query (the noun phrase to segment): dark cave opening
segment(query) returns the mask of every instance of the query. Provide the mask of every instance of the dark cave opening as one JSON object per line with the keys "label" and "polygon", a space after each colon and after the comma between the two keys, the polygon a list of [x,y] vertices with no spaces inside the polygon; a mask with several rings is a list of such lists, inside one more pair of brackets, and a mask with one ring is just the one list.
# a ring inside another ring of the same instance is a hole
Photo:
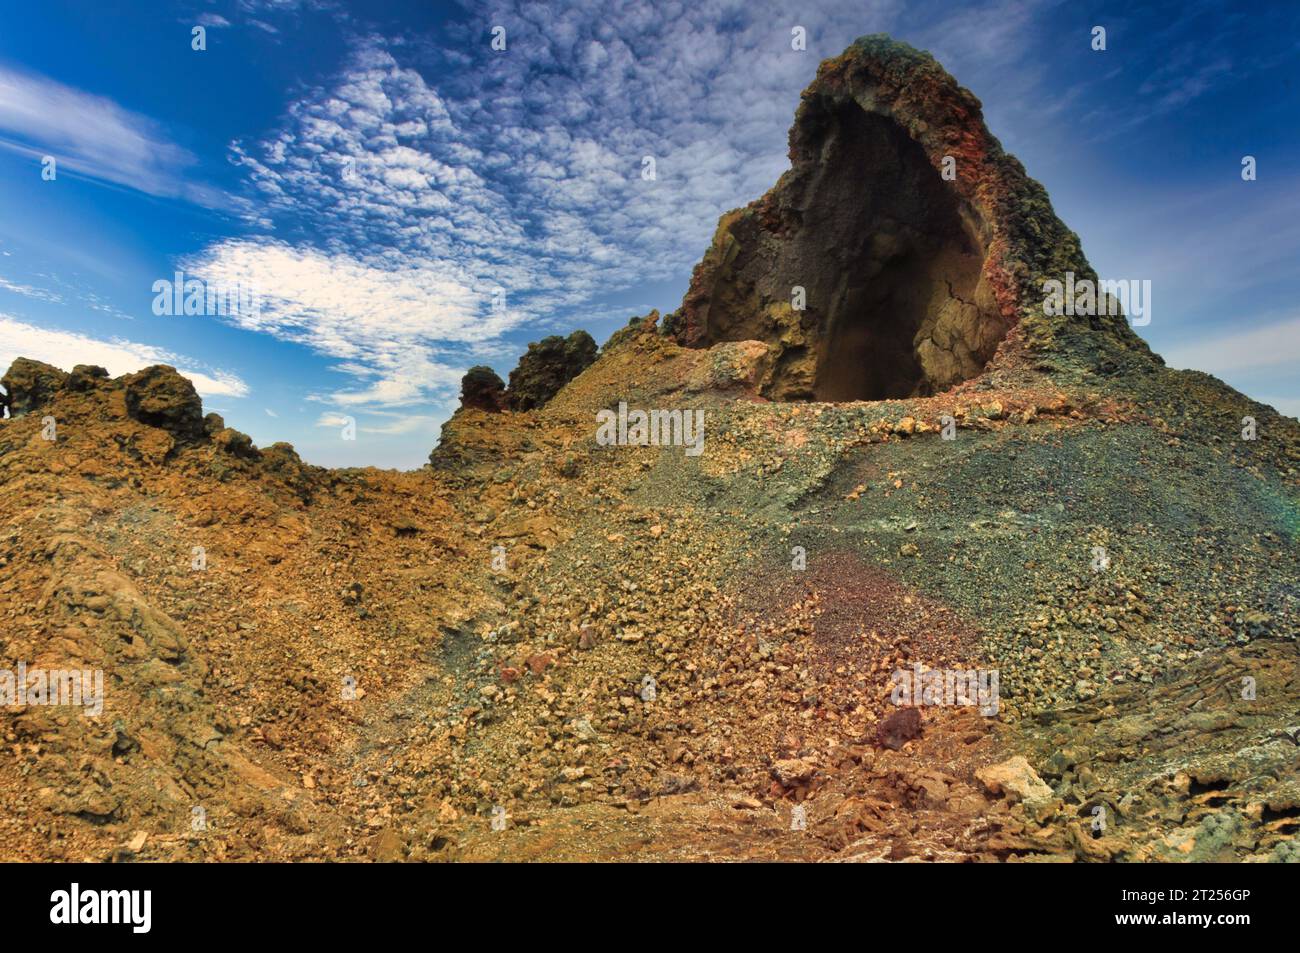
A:
{"label": "dark cave opening", "polygon": [[932,394],[979,372],[989,355],[978,340],[985,317],[976,303],[984,258],[968,214],[964,215],[957,192],[942,179],[921,148],[897,123],[847,102],[830,111],[820,129],[820,161],[803,195],[802,222],[789,257],[796,271],[814,276],[808,299],[820,306],[811,397],[827,401],[874,400]]}
{"label": "dark cave opening", "polygon": [[894,118],[870,111],[851,98],[823,97],[805,101],[791,138],[792,169],[763,200],[726,216],[684,302],[683,337],[698,347],[724,341],[757,340],[768,344],[770,360],[758,387],[768,399],[840,402],[928,396],[981,374],[1015,319],[1003,314],[985,272],[992,234],[966,196],[962,175],[977,175],[940,155],[931,156]]}

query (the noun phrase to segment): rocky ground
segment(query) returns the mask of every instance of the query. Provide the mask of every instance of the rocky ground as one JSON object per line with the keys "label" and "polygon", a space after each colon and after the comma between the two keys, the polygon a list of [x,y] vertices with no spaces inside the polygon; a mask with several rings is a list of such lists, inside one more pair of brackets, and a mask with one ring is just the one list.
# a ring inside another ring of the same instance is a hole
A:
{"label": "rocky ground", "polygon": [[[595,353],[579,336],[534,348],[509,386],[478,368],[428,467],[411,473],[311,468],[285,443],[262,449],[203,409],[189,382],[161,366],[120,378],[19,360],[3,379],[13,417],[0,422],[0,667],[102,670],[105,708],[96,718],[69,707],[0,705],[0,840],[4,860],[403,860],[1286,861],[1300,859],[1300,624],[1300,425],[1200,374],[1169,371],[1119,324],[1049,322],[1011,285],[983,292],[1013,326],[981,374],[934,394],[832,403],[790,399],[780,375],[816,373],[810,354],[786,342],[712,337],[705,300],[732,238],[719,238],[682,314],[636,320]],[[705,448],[600,445],[595,414],[618,405],[703,410]],[[997,671],[998,709],[895,702],[891,675],[920,668]],[[1006,281],[1035,266],[1022,234],[997,230],[1001,191],[979,190],[997,236],[984,271]],[[861,92],[853,57],[827,68],[824,81]],[[997,156],[989,174],[1012,191],[1024,172]],[[745,331],[786,335],[785,319]]]}
{"label": "rocky ground", "polygon": [[[460,411],[443,441],[456,469],[329,471],[303,466],[286,446],[259,451],[201,412],[185,381],[166,369],[73,387],[56,379],[44,404],[0,425],[3,657],[32,666],[103,668],[107,684],[100,718],[48,706],[4,711],[3,840],[12,859],[279,859],[1288,859],[1299,820],[1296,622],[1297,426],[1197,376],[1161,371],[1158,390],[1186,401],[1178,417],[1145,401],[983,379],[941,397],[881,403],[773,404],[746,394],[745,346],[683,349],[643,321],[539,412]],[[890,673],[915,665],[999,670],[1002,698],[995,718],[968,707],[922,707],[919,727],[893,726]],[[691,458],[678,447],[599,447],[591,438],[595,411],[615,400],[705,409],[707,452]],[[1238,440],[1234,421],[1252,409],[1262,422],[1257,442]],[[957,421],[955,440],[942,439],[943,412]],[[57,420],[57,440],[43,439],[44,418]],[[1094,572],[1094,546],[1110,559]],[[807,828],[790,829],[801,804]]]}

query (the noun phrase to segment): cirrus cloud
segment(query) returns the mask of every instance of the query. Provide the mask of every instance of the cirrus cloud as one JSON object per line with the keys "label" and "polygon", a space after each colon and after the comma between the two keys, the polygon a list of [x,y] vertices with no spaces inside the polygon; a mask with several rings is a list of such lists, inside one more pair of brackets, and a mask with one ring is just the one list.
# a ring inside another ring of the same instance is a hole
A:
{"label": "cirrus cloud", "polygon": [[158,122],[122,107],[106,97],[90,94],[40,75],[0,66],[0,147],[39,159],[48,153],[57,159],[59,172],[68,170],[91,178],[135,189],[150,195],[181,198],[211,207],[231,201],[216,190],[187,178],[190,168],[198,162],[194,155],[171,141]]}

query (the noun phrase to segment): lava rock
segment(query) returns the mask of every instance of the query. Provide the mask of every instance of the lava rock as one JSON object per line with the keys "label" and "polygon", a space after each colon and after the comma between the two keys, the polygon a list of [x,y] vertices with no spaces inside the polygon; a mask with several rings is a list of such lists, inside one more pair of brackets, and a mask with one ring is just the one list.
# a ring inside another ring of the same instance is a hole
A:
{"label": "lava rock", "polygon": [[461,406],[496,412],[502,410],[505,405],[505,384],[493,369],[484,365],[479,365],[470,368],[461,380]]}
{"label": "lava rock", "polygon": [[598,349],[593,338],[586,331],[577,330],[565,338],[555,335],[530,344],[527,351],[509,377],[510,384],[507,399],[509,406],[516,410],[527,410],[540,408],[550,401],[565,385],[595,361]]}
{"label": "lava rock", "polygon": [[153,365],[125,378],[125,396],[128,415],[141,423],[163,429],[182,439],[198,440],[205,435],[205,424],[201,401],[190,381],[169,365]]}
{"label": "lava rock", "polygon": [[257,459],[261,455],[254,445],[250,436],[232,428],[224,428],[212,436],[213,441],[218,447],[234,456],[252,459]]}
{"label": "lava rock", "polygon": [[105,368],[95,365],[78,364],[74,367],[66,382],[66,386],[69,390],[78,391],[88,391],[92,389],[100,382],[109,378],[109,373]]}
{"label": "lava rock", "polygon": [[877,729],[877,741],[881,746],[894,750],[901,750],[905,743],[920,736],[922,724],[920,713],[918,709],[910,707],[893,712],[882,721]]}
{"label": "lava rock", "polygon": [[18,417],[32,412],[46,405],[67,381],[68,375],[57,367],[19,356],[0,380],[7,394],[6,402],[11,416]]}

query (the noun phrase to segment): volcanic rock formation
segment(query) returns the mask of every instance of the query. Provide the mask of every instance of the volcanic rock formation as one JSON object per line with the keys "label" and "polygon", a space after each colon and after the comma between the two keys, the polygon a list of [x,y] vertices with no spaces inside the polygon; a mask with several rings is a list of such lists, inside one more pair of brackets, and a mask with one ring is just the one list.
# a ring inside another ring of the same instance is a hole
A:
{"label": "volcanic rock formation", "polygon": [[[14,413],[0,433],[0,859],[183,860],[685,859],[1300,861],[1300,761],[1294,756],[1300,683],[1300,425],[1203,374],[1165,369],[1118,318],[1045,316],[1039,280],[1092,272],[1041,190],[982,128],[978,104],[923,53],[869,37],[824,66],[801,107],[792,137],[793,168],[762,201],[726,216],[679,313],[633,319],[600,349],[583,332],[531,346],[505,388],[493,371],[473,368],[429,468],[412,472],[307,467],[286,443],[262,449],[202,406],[190,383],[167,366],[117,378],[18,359],[3,379]],[[618,404],[706,411],[705,450],[596,443],[595,414]],[[103,673],[102,712],[10,702],[3,693],[18,667]],[[978,673],[999,674],[996,711],[896,691],[899,673]],[[792,310],[791,286],[805,288],[808,310]],[[1256,439],[1241,439],[1242,416],[1256,420]],[[941,177],[944,155],[956,158],[956,180]]]}
{"label": "volcanic rock formation", "polygon": [[813,84],[804,92],[790,136],[790,169],[768,193],[748,207],[723,215],[711,246],[695,271],[681,309],[666,324],[688,347],[749,338],[766,341],[771,353],[762,393],[775,399],[864,400],[930,395],[979,374],[1018,323],[1038,345],[1057,343],[1058,331],[1106,331],[1107,343],[1092,334],[1076,356],[1092,366],[1115,366],[1114,351],[1139,357],[1146,350],[1120,315],[1070,328],[1043,315],[1041,281],[1067,273],[1094,277],[1073,234],[1056,218],[1045,192],[985,128],[979,101],[950,77],[931,56],[881,36],[863,37],[839,57],[823,63]]}
{"label": "volcanic rock formation", "polygon": [[530,344],[509,378],[510,384],[506,399],[513,410],[535,409],[544,405],[566,384],[590,365],[597,357],[597,346],[588,332],[578,329],[565,338],[555,335]]}
{"label": "volcanic rock formation", "polygon": [[68,375],[60,369],[42,362],[20,357],[14,361],[0,381],[6,392],[5,403],[12,417],[23,416],[45,404],[68,379]]}
{"label": "volcanic rock formation", "polygon": [[530,345],[509,377],[510,384],[507,390],[499,376],[489,367],[481,365],[471,367],[461,381],[460,406],[451,419],[444,423],[438,446],[430,453],[430,462],[435,468],[446,471],[462,469],[471,462],[495,454],[490,446],[478,445],[476,415],[482,412],[494,414],[506,410],[521,412],[541,409],[572,380],[590,366],[597,358],[598,348],[588,331],[576,330],[566,338],[554,334]]}
{"label": "volcanic rock formation", "polygon": [[477,365],[469,369],[462,379],[461,390],[461,406],[490,411],[501,410],[505,402],[505,384],[493,369],[484,365]]}
{"label": "volcanic rock formation", "polygon": [[201,401],[191,382],[177,373],[175,368],[165,365],[154,365],[124,379],[125,401],[128,414],[140,422],[166,430],[181,439],[195,440],[205,436],[205,424]]}

